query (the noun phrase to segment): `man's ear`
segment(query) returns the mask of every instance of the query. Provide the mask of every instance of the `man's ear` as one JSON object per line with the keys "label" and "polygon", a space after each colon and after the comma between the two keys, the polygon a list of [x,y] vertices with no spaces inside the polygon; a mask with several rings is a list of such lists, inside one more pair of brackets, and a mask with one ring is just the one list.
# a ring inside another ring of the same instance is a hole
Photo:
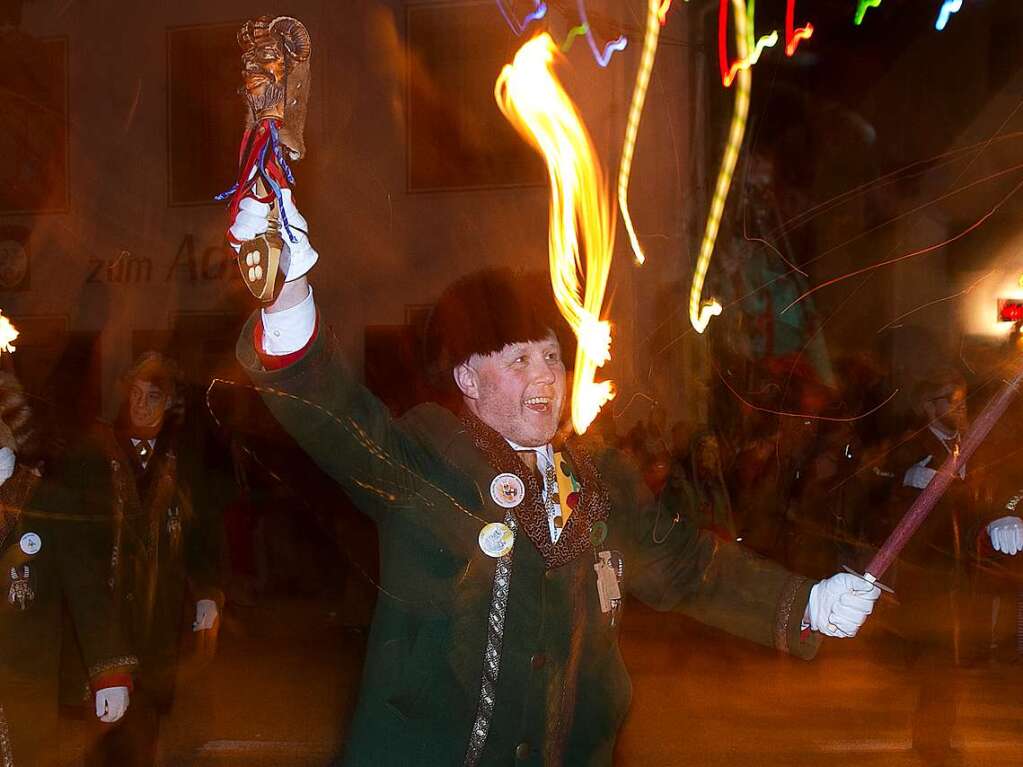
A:
{"label": "man's ear", "polygon": [[467,361],[456,366],[453,370],[453,377],[456,384],[463,395],[467,398],[475,400],[479,398],[479,386],[478,375],[475,369],[470,366]]}

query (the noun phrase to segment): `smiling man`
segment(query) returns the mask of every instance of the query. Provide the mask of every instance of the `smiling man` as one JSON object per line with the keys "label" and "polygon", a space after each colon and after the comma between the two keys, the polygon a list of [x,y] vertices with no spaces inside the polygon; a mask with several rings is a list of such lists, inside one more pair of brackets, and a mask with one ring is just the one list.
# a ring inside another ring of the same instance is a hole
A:
{"label": "smiling man", "polygon": [[[398,420],[348,372],[332,334],[320,322],[305,275],[318,258],[303,233],[290,247],[292,269],[276,302],[252,317],[239,342],[237,355],[275,415],[317,463],[335,479],[379,528],[381,564],[380,600],[373,620],[359,702],[346,744],[345,765],[610,765],[617,732],[628,708],[632,688],[616,644],[626,592],[659,610],[680,611],[744,638],[807,658],[815,653],[820,634],[854,636],[880,592],[851,575],[839,575],[816,584],[697,530],[686,515],[660,511],[638,473],[618,453],[593,438],[560,437],[567,390],[560,321],[546,286],[501,270],[485,270],[462,278],[441,296],[429,324],[427,345],[432,372],[455,388],[455,410],[423,404]],[[244,242],[266,230],[267,205],[246,198],[231,229],[232,241]],[[300,218],[288,197],[285,212],[290,221]]]}

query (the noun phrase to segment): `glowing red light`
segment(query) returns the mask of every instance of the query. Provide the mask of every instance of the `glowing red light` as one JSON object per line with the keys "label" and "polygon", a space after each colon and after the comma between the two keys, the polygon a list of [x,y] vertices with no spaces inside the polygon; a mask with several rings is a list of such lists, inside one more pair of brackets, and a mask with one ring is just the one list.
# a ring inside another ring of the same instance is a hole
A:
{"label": "glowing red light", "polygon": [[1003,322],[1023,322],[1023,301],[1015,300],[1002,299],[998,301],[998,321]]}

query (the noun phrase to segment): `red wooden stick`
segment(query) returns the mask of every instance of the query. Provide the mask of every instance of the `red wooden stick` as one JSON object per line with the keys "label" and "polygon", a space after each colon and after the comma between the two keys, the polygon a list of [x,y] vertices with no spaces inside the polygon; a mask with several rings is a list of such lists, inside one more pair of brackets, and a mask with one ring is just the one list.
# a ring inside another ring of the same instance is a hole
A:
{"label": "red wooden stick", "polygon": [[871,581],[880,579],[903,549],[943,495],[960,469],[970,458],[1005,412],[1023,380],[1023,368],[1011,381],[1007,381],[997,395],[989,402],[970,428],[962,442],[957,453],[950,455],[926,487],[919,495],[910,508],[868,565],[865,574]]}

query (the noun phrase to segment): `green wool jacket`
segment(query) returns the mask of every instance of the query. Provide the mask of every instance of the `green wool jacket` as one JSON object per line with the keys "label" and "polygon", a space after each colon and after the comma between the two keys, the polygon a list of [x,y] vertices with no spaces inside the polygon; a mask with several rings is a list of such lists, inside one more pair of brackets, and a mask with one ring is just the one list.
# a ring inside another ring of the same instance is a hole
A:
{"label": "green wool jacket", "polygon": [[[511,554],[499,561],[482,552],[478,536],[484,524],[508,520],[508,512],[493,500],[490,487],[498,472],[493,455],[480,448],[468,421],[439,406],[423,404],[396,421],[381,402],[356,381],[340,357],[336,339],[323,329],[300,360],[281,370],[264,371],[252,344],[256,315],[244,329],[236,353],[276,417],[310,455],[378,525],[380,546],[380,597],[371,629],[359,702],[347,740],[344,764],[361,766],[486,764],[607,765],[630,701],[631,684],[618,649],[618,614],[601,612],[594,565],[596,549],[613,551],[622,565],[622,589],[655,608],[685,613],[739,636],[808,658],[816,652],[817,638],[801,639],[800,622],[812,583],[701,532],[685,519],[673,526],[671,511],[661,516],[655,544],[656,504],[640,478],[616,450],[569,440],[575,469],[592,468],[584,494],[603,484],[610,507],[605,519],[577,532],[590,538],[583,553],[558,567],[548,567],[532,537],[523,534],[525,504],[514,510],[519,529]],[[574,515],[554,550],[568,545]],[[507,599],[503,610],[494,610],[498,591]],[[494,586],[502,565],[507,577]],[[522,461],[515,472],[529,478]]]}
{"label": "green wool jacket", "polygon": [[[189,484],[182,481],[182,474],[190,476],[176,438],[166,427],[157,438],[153,454],[144,470],[128,437],[102,424],[71,448],[46,484],[40,504],[57,512],[82,514],[102,521],[103,574],[124,630],[141,662],[135,682],[161,705],[168,706],[173,697],[180,636],[192,604],[186,604],[186,595],[223,602],[219,587],[219,517],[201,503],[193,504]],[[86,667],[74,633],[66,631],[61,666],[61,700],[67,704],[81,703]]]}
{"label": "green wool jacket", "polygon": [[[45,510],[48,486],[36,487],[37,477],[20,466],[0,490],[0,579],[3,591],[0,601],[0,764],[17,767],[56,764],[58,754],[57,737],[58,668],[61,648],[62,602],[66,604],[80,642],[83,660],[93,683],[105,677],[119,685],[138,664],[118,620],[105,579],[104,520],[72,512],[60,513]],[[38,551],[29,557],[22,548],[21,541],[39,541]]]}

